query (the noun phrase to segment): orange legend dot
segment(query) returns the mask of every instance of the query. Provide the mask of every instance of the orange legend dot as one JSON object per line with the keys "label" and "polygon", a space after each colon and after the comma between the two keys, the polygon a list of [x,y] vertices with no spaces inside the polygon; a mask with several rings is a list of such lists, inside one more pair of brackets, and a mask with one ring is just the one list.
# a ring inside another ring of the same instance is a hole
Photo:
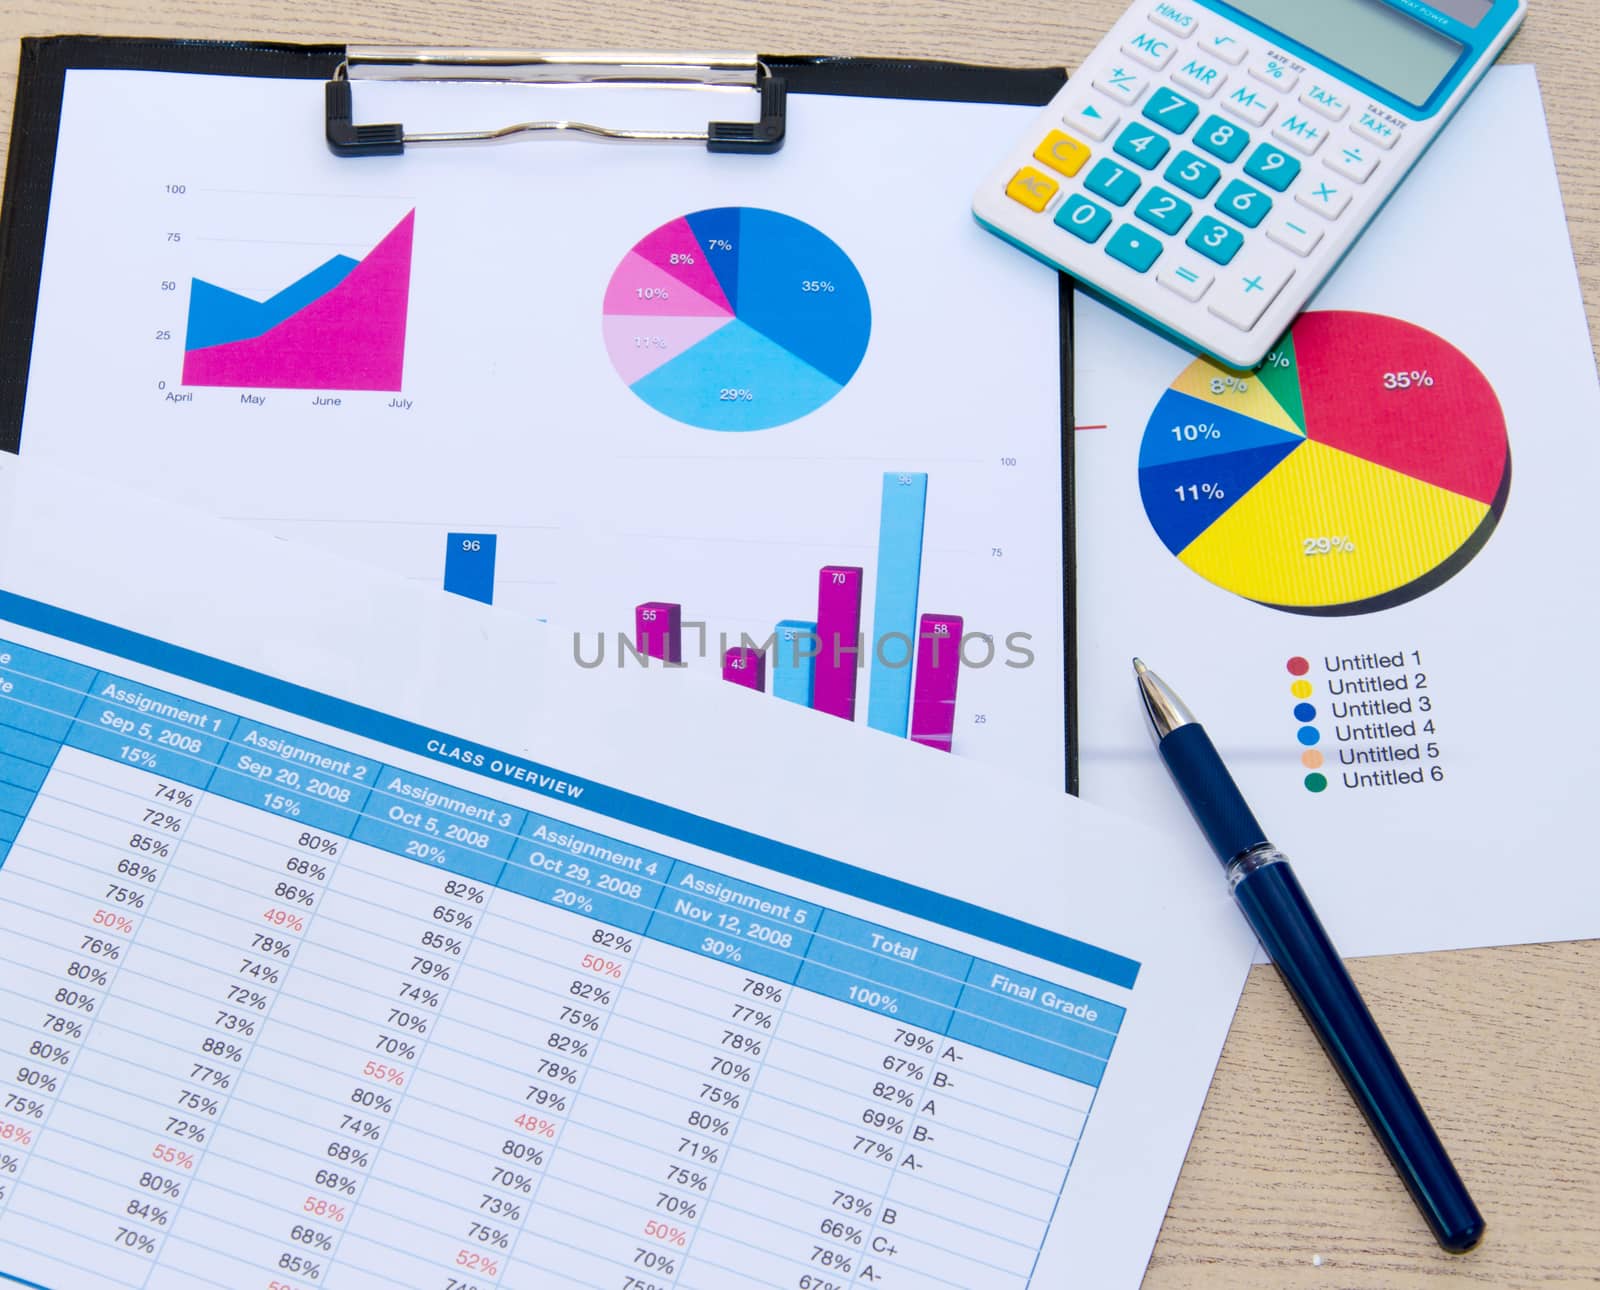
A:
{"label": "orange legend dot", "polygon": [[1306,768],[1314,770],[1320,768],[1324,762],[1324,754],[1316,749],[1309,749],[1302,754],[1301,761]]}
{"label": "orange legend dot", "polygon": [[1291,683],[1291,694],[1298,699],[1305,699],[1310,697],[1314,689],[1311,683],[1302,679]]}

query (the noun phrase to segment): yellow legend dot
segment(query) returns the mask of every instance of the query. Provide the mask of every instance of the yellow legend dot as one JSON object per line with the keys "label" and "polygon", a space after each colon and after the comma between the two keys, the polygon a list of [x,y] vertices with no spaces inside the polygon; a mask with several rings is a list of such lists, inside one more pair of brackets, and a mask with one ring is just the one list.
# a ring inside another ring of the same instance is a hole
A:
{"label": "yellow legend dot", "polygon": [[1306,699],[1312,694],[1314,688],[1310,682],[1302,679],[1291,683],[1291,694],[1298,699]]}
{"label": "yellow legend dot", "polygon": [[1314,770],[1322,766],[1324,762],[1324,754],[1316,749],[1311,749],[1304,752],[1301,757],[1302,763],[1306,768]]}

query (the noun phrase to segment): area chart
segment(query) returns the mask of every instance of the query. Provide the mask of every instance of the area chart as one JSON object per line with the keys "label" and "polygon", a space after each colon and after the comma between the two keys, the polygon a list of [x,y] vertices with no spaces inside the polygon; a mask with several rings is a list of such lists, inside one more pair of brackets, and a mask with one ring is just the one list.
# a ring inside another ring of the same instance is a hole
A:
{"label": "area chart", "polygon": [[606,348],[618,374],[646,404],[676,421],[714,431],[767,430],[803,417],[827,403],[850,381],[865,355],[871,328],[871,310],[865,283],[847,254],[825,234],[799,219],[758,207],[727,207],[700,211],[664,224],[640,240],[619,263],[605,292],[603,327]]}
{"label": "area chart", "polygon": [[396,391],[401,390],[410,284],[414,211],[407,215],[361,259],[336,254],[263,301],[197,278],[192,279],[182,375],[183,385],[259,389],[310,389],[352,391]]}
{"label": "area chart", "polygon": [[1506,423],[1494,390],[1472,361],[1442,338],[1405,321],[1373,314],[1327,310],[1303,315],[1256,373],[1236,373],[1205,360],[1194,361],[1162,396],[1145,430],[1139,461],[1139,480],[1144,509],[1158,537],[1182,563],[1217,586],[1277,609],[1317,615],[1348,615],[1388,608],[1428,593],[1462,570],[1488,540],[1505,507],[1511,473]]}

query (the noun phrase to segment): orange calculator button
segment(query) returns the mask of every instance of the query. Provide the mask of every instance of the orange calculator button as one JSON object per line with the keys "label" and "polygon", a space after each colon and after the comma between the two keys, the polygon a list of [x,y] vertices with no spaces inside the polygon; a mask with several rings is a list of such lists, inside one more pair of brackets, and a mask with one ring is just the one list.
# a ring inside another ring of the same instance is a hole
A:
{"label": "orange calculator button", "polygon": [[1059,183],[1030,167],[1022,167],[1010,180],[1005,190],[1007,195],[1034,212],[1042,212],[1059,190]]}
{"label": "orange calculator button", "polygon": [[1034,151],[1034,158],[1067,177],[1075,176],[1091,156],[1090,148],[1075,138],[1059,130],[1053,130]]}

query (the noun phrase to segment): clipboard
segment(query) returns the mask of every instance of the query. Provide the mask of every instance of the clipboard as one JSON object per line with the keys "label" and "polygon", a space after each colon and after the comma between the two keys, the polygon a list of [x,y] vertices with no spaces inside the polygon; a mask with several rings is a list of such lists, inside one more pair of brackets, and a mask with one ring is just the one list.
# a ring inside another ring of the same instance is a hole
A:
{"label": "clipboard", "polygon": [[[364,155],[391,155],[416,146],[491,144],[539,147],[519,140],[558,134],[595,140],[580,146],[629,147],[687,146],[743,155],[739,163],[761,167],[796,127],[785,118],[788,95],[811,95],[1042,106],[1066,80],[1060,68],[1017,69],[919,60],[694,52],[678,55],[578,51],[569,53],[61,36],[22,40],[18,88],[0,216],[0,450],[20,455],[25,404],[42,278],[46,232],[67,72],[80,69],[192,73],[201,75],[318,80],[325,82],[324,145],[360,167]],[[357,82],[368,79],[552,81],[591,86],[599,94],[609,85],[744,86],[760,101],[753,121],[724,121],[708,112],[705,130],[670,133],[585,127],[585,123],[486,120],[476,129],[432,135],[361,117]],[[1075,574],[1073,498],[1072,302],[1068,279],[1058,281],[1062,526],[1065,788],[1075,794],[1078,788]]]}

